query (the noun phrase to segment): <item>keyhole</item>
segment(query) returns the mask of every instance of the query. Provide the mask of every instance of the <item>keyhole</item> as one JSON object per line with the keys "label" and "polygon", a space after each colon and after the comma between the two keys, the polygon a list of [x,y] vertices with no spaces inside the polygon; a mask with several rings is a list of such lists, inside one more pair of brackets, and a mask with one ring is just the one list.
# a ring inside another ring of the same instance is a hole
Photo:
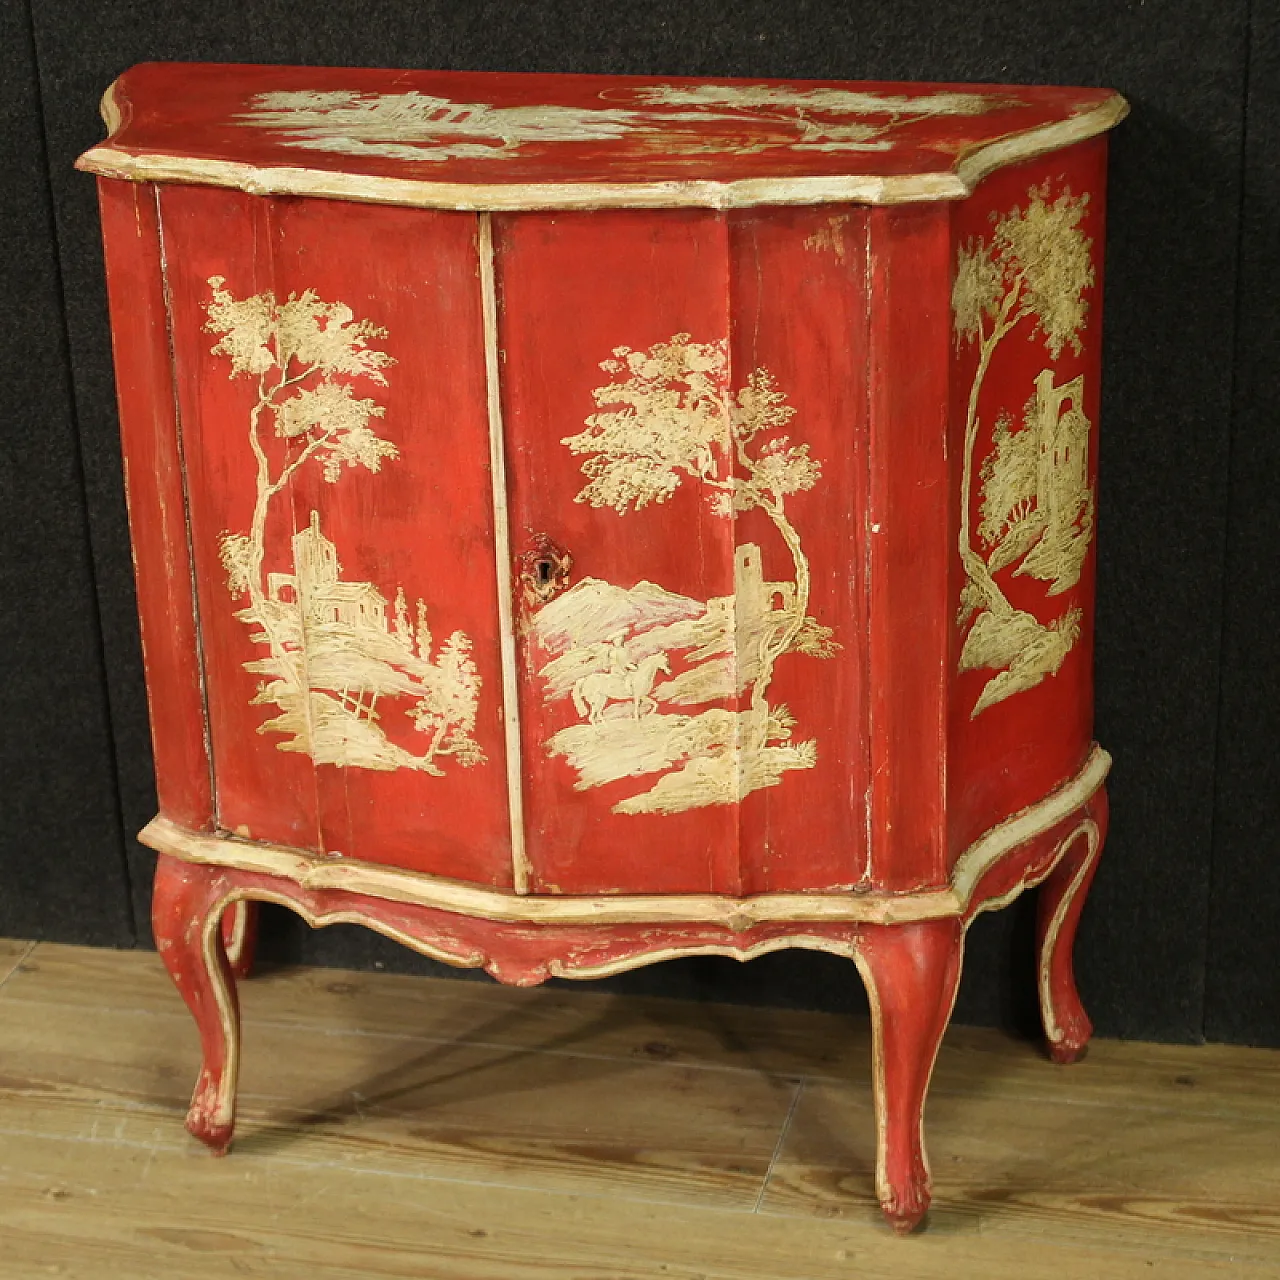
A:
{"label": "keyhole", "polygon": [[546,603],[567,588],[569,572],[572,564],[572,556],[546,534],[535,534],[531,539],[533,545],[519,557],[520,575],[526,599],[533,604]]}

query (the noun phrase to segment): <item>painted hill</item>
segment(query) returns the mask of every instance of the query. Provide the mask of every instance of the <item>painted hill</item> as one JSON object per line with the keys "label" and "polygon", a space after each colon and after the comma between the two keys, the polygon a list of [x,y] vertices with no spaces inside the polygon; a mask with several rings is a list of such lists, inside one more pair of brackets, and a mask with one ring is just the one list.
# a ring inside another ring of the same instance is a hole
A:
{"label": "painted hill", "polygon": [[706,603],[670,592],[655,584],[643,580],[629,589],[588,577],[537,611],[531,629],[545,650],[555,655],[607,641],[620,633],[631,635],[653,628],[700,617],[706,612]]}

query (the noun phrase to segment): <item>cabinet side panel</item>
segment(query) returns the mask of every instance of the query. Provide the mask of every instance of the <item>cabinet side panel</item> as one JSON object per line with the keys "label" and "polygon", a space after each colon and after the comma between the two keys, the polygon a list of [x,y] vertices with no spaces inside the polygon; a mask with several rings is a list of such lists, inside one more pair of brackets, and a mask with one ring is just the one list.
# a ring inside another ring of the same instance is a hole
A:
{"label": "cabinet side panel", "polygon": [[872,209],[869,247],[871,278],[870,496],[867,563],[870,587],[871,844],[869,881],[877,890],[904,891],[939,883],[945,876],[946,697],[950,624],[949,567],[953,534],[947,445],[949,320],[949,205]]}
{"label": "cabinet side panel", "polygon": [[949,718],[949,846],[953,861],[982,832],[1066,781],[1082,767],[1092,740],[1095,534],[1106,141],[1100,138],[994,174],[955,210],[952,252],[954,278],[951,447],[957,461],[954,483],[961,516],[953,565],[952,690]]}
{"label": "cabinet side panel", "polygon": [[856,886],[866,873],[868,764],[866,731],[867,261],[868,211],[858,207],[755,210],[731,215],[732,388],[752,411],[741,418],[738,470],[747,507],[735,518],[737,659],[742,708],[748,733],[757,717],[764,720],[759,743],[743,743],[741,837],[744,892],[829,890]]}
{"label": "cabinet side panel", "polygon": [[164,816],[191,830],[211,830],[213,819],[212,783],[183,477],[154,186],[103,179],[99,185],[122,448],[159,807]]}
{"label": "cabinet side panel", "polygon": [[520,565],[517,608],[526,828],[532,888],[540,892],[738,892],[737,703],[732,671],[733,533],[723,392],[728,379],[729,260],[727,220],[717,213],[620,211],[494,218],[494,230],[512,550]]}

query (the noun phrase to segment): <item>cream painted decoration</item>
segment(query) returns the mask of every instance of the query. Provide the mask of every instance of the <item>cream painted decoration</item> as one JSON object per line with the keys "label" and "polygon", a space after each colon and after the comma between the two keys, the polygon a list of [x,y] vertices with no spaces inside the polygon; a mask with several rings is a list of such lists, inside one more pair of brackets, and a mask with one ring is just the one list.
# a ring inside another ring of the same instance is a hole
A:
{"label": "cream painted decoration", "polygon": [[1056,673],[1080,635],[1082,610],[1074,605],[1047,622],[1012,605],[993,575],[1005,569],[1050,583],[1046,595],[1058,595],[1078,583],[1093,531],[1094,501],[1088,478],[1089,421],[1084,413],[1084,375],[1059,384],[1052,366],[1039,372],[1019,425],[1005,409],[994,422],[992,450],[981,464],[981,518],[974,537],[971,518],[975,448],[980,429],[979,396],[997,346],[1025,320],[1055,361],[1068,346],[1078,354],[1089,307],[1083,293],[1094,283],[1091,240],[1079,229],[1089,199],[1064,190],[1052,201],[1047,186],[1030,190],[1027,204],[999,218],[989,240],[972,240],[959,250],[952,300],[957,345],[977,344],[978,360],[967,403],[959,548],[966,575],[958,621],[968,628],[960,659],[960,670],[994,669],[973,709],[972,716]]}
{"label": "cream painted decoration", "polygon": [[[281,712],[261,725],[258,732],[288,735],[278,749],[307,754],[318,764],[385,770],[409,768],[440,775],[445,758],[467,766],[485,759],[473,735],[481,683],[467,635],[458,630],[435,648],[423,599],[418,599],[412,616],[402,587],[391,605],[375,584],[343,579],[335,545],[323,534],[318,511],[290,538],[291,562],[287,569],[267,570],[266,531],[273,504],[301,468],[314,461],[332,484],[350,467],[375,472],[399,450],[372,429],[385,407],[354,392],[354,379],[385,388],[392,357],[371,344],[387,334],[342,304],[322,302],[311,289],[280,302],[270,292],[237,299],[213,276],[205,329],[220,336],[211,353],[231,361],[230,377],[246,376],[257,382],[247,437],[255,460],[255,501],[248,533],[223,533],[219,550],[232,596],[249,600],[235,616],[251,627],[253,642],[266,647],[270,656],[244,663],[245,670],[265,677],[251,702],[274,705]],[[403,730],[425,734],[426,747],[419,755],[387,736],[387,712],[397,713]]]}
{"label": "cream painted decoration", "polygon": [[681,596],[647,581],[624,587],[589,577],[535,612],[531,630],[546,657],[539,669],[547,702],[569,699],[579,721],[553,734],[546,747],[576,768],[580,790],[645,775],[652,784],[614,805],[620,813],[670,813],[713,804],[732,804],[754,790],[779,784],[788,771],[814,767],[818,743],[792,740],[794,720],[786,705],[771,705],[767,696],[776,663],[789,652],[827,658],[838,648],[830,631],[808,615],[812,576],[801,538],[786,509],[787,498],[818,485],[822,471],[807,447],[777,433],[795,414],[767,370],[757,369],[734,394],[730,386],[727,342],[697,343],[683,332],[642,352],[621,346],[600,366],[615,379],[593,392],[599,411],[586,418],[586,429],[562,441],[582,462],[587,482],[576,501],[622,514],[665,502],[686,480],[702,487],[716,516],[731,521],[738,512],[760,510],[771,520],[792,560],[793,580],[766,581],[760,545],[748,542],[735,547],[733,594],[703,601]]}
{"label": "cream painted decoration", "polygon": [[[946,91],[912,95],[830,88],[714,84],[689,86],[665,85],[612,90],[606,106],[529,105],[508,107],[462,102],[411,91],[400,94],[361,93],[356,91],[280,91],[256,95],[237,118],[245,124],[288,134],[287,146],[335,153],[423,161],[509,157],[532,145],[611,141],[629,138],[667,154],[755,154],[775,148],[836,152],[888,150],[893,145],[889,134],[903,123],[943,115],[974,115],[1015,104],[1014,99]],[[716,136],[708,136],[707,125],[721,126]]]}

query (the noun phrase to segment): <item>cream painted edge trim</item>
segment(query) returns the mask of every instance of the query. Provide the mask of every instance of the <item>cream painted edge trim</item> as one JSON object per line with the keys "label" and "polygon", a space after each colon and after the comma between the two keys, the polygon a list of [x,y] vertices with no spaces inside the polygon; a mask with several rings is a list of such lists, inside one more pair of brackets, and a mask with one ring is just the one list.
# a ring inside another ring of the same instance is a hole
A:
{"label": "cream painted edge trim", "polygon": [[[385,177],[280,166],[261,167],[229,161],[156,153],[134,155],[103,143],[80,156],[76,167],[101,176],[141,182],[201,184],[237,188],[256,195],[302,195],[437,209],[498,212],[550,209],[571,209],[697,207],[727,209],[752,206],[857,203],[879,205],[961,199],[969,195],[980,180],[999,168],[1080,142],[1112,128],[1129,113],[1128,103],[1117,93],[1085,112],[978,146],[960,158],[951,173],[878,176],[866,174],[690,182],[467,184]],[[103,98],[102,115],[113,135],[123,119],[111,85]]]}
{"label": "cream painted edge trim", "polygon": [[979,879],[1009,850],[1062,821],[1092,797],[1105,780],[1112,762],[1109,754],[1095,743],[1089,757],[1080,773],[1070,781],[1040,801],[992,828],[965,850],[953,867],[951,884],[962,904],[962,910],[967,911]]}
{"label": "cream painted edge trim", "polygon": [[107,128],[109,137],[119,131],[125,123],[125,117],[116,100],[116,92],[119,81],[118,79],[110,84],[104,92],[100,100],[99,107],[100,116]]}
{"label": "cream painted edge trim", "polygon": [[[627,955],[595,965],[574,965],[555,957],[547,963],[545,977],[585,980],[607,977],[669,959],[700,955],[714,955],[746,962],[766,954],[790,948],[799,948],[825,952],[847,959],[856,959],[856,943],[798,934],[741,947],[729,945],[699,945],[667,948]],[[219,900],[214,909],[215,916],[225,909],[251,902],[266,902],[280,905],[296,913],[312,928],[350,923],[369,928],[436,961],[458,968],[482,968],[489,972],[496,972],[487,953],[482,950],[451,950],[358,911],[342,910],[316,913],[288,894],[267,890],[235,888]]]}
{"label": "cream painted edge trim", "polygon": [[225,949],[229,961],[233,966],[239,963],[243,957],[247,937],[249,914],[246,903],[242,901],[235,904],[231,920],[231,928],[225,943]]}
{"label": "cream painted edge trim", "polygon": [[316,928],[348,923],[370,928],[415,951],[441,963],[460,968],[481,968],[488,957],[481,951],[467,951],[453,952],[356,911],[337,911],[313,913],[302,903],[286,894],[268,891],[234,889],[216,903],[214,910],[215,917],[228,907],[239,903],[265,902],[283,906],[300,916],[309,927]]}
{"label": "cream painted edge trim", "polygon": [[[770,939],[744,947],[711,944],[683,947],[677,946],[627,955],[593,965],[576,965],[557,957],[547,961],[545,977],[592,981],[670,959],[713,955],[745,962],[782,950],[796,948],[825,952],[846,959],[856,959],[857,942],[797,934]],[[409,933],[359,911],[341,910],[316,913],[288,894],[265,890],[236,888],[221,898],[213,910],[215,915],[228,908],[254,902],[266,902],[283,906],[296,913],[312,928],[350,923],[369,928],[436,961],[458,968],[482,968],[492,973],[490,954],[476,949],[452,951],[425,938]]]}
{"label": "cream painted edge trim", "polygon": [[1057,1019],[1057,1006],[1052,989],[1052,967],[1063,923],[1101,851],[1100,831],[1096,822],[1088,818],[1063,844],[1063,852],[1077,838],[1083,835],[1088,842],[1087,855],[1082,861],[1067,890],[1062,896],[1046,931],[1040,947],[1037,966],[1038,992],[1046,1038],[1051,1045],[1060,1044],[1066,1037],[1066,1032]]}
{"label": "cream painted edge trim", "polygon": [[159,816],[138,835],[141,841],[157,851],[189,861],[289,879],[307,890],[339,890],[502,922],[564,925],[713,923],[740,931],[755,925],[780,922],[869,923],[889,924],[967,914],[978,881],[1011,850],[1064,821],[1092,797],[1110,770],[1111,756],[1095,744],[1082,770],[1062,787],[986,832],[956,862],[950,884],[943,888],[904,894],[812,893],[771,893],[743,899],[714,895],[525,896],[356,860],[303,854],[287,847],[244,840],[233,836],[192,833]]}
{"label": "cream painted edge trim", "polygon": [[[236,983],[228,968],[219,963],[219,950],[230,964],[221,935],[223,909],[231,903],[229,899],[207,914],[201,925],[200,955],[213,993],[224,1042],[223,1070],[218,1081],[215,1105],[204,1119],[221,1128],[234,1124],[239,1079],[242,1040],[238,1008],[234,995]],[[188,1115],[195,1116],[197,1100],[202,1096],[200,1085],[204,1078],[203,1070]]]}
{"label": "cream painted edge trim", "polygon": [[509,820],[511,830],[513,886],[518,895],[528,891],[531,870],[526,852],[523,795],[522,745],[518,698],[518,671],[513,612],[513,586],[505,438],[501,401],[500,354],[498,342],[498,311],[491,215],[482,212],[478,219],[478,247],[494,531],[498,615]]}

